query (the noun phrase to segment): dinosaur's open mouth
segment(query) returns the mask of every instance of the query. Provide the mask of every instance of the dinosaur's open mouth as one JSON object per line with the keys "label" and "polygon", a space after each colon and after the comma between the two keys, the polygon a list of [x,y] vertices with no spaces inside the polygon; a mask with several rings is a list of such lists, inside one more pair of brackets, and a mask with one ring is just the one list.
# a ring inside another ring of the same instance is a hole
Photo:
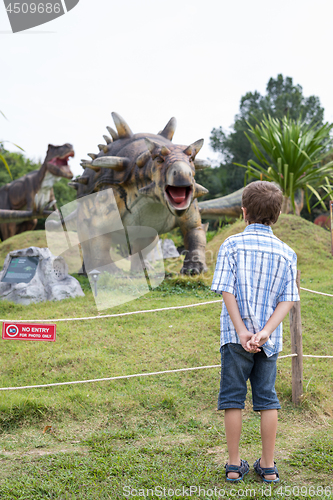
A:
{"label": "dinosaur's open mouth", "polygon": [[48,162],[58,167],[67,166],[68,166],[68,160],[70,157],[74,157],[74,151],[71,151],[71,152],[61,157],[55,157]]}
{"label": "dinosaur's open mouth", "polygon": [[177,209],[187,208],[188,204],[189,204],[192,187],[190,186],[181,187],[168,185],[165,190],[168,199],[172,206]]}

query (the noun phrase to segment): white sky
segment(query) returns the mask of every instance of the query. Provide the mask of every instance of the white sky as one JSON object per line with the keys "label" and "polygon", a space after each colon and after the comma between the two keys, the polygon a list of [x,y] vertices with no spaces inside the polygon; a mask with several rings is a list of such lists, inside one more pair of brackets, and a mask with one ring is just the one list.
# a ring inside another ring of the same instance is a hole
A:
{"label": "white sky", "polygon": [[333,65],[332,60],[333,32],[332,28],[333,6],[331,0],[281,0],[277,1],[257,0],[171,0],[167,1],[151,0],[80,0],[79,4],[67,14],[49,23],[21,33],[12,34],[3,2],[0,1],[0,110],[4,112],[9,121],[0,116],[0,140],[10,140],[24,148],[27,156],[34,159],[44,158],[48,143],[59,144],[71,141],[77,154],[70,164],[75,175],[82,172],[78,162],[90,152],[98,152],[97,144],[102,143],[106,125],[114,126],[110,113],[114,110],[124,117],[134,132],[157,132],[163,128],[171,116],[176,116],[178,123],[174,143],[188,144],[203,137],[206,143],[198,157],[215,157],[208,144],[211,129],[221,125],[226,129],[233,123],[234,115],[238,112],[240,97],[248,91],[264,92],[268,79],[282,73],[303,86],[304,96],[318,95],[325,110],[325,120],[333,122]]}

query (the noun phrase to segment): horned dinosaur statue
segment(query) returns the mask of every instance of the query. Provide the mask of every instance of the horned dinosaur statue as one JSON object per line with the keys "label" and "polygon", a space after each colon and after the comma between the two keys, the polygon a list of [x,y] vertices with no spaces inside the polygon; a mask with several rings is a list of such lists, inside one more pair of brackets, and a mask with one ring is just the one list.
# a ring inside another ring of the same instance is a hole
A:
{"label": "horned dinosaur statue", "polygon": [[[99,144],[99,154],[89,154],[91,161],[82,160],[81,165],[84,169],[84,173],[69,184],[77,190],[78,199],[90,194],[112,188],[123,225],[127,227],[132,226],[148,226],[155,229],[159,235],[168,232],[176,227],[180,227],[184,240],[186,253],[181,273],[186,274],[197,274],[206,271],[205,255],[206,233],[202,225],[200,211],[197,199],[209,191],[195,182],[195,171],[210,166],[208,162],[195,158],[203,144],[203,139],[199,140],[188,146],[175,145],[171,142],[175,131],[176,123],[175,118],[171,118],[163,130],[157,135],[144,133],[134,134],[122,117],[116,113],[112,113],[117,131],[107,126],[110,136],[103,136],[107,144]],[[85,228],[83,210],[78,212],[78,231],[83,251],[85,267],[87,271],[99,266],[111,265],[110,249],[112,245],[112,234],[105,234],[96,239],[89,237],[89,227]],[[225,213],[229,213],[233,203],[237,206],[240,213],[240,196],[235,202],[229,198],[224,204]]]}
{"label": "horned dinosaur statue", "polygon": [[37,223],[37,218],[45,218],[51,213],[49,209],[55,206],[56,201],[54,197],[53,188],[54,183],[62,177],[71,179],[73,176],[68,164],[68,159],[74,156],[73,146],[68,143],[61,146],[56,146],[49,144],[45,159],[39,170],[35,170],[5,185],[0,188],[0,227],[2,240],[5,240],[12,236],[35,228]]}

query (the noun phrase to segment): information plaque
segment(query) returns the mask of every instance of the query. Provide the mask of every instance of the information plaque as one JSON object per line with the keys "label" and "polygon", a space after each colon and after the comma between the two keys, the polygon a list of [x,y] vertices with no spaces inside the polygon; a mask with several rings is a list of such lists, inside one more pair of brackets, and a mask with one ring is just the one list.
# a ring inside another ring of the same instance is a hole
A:
{"label": "information plaque", "polygon": [[26,256],[22,257],[12,257],[12,258],[5,274],[1,280],[2,282],[13,283],[29,283],[34,276],[39,262],[39,257],[29,257]]}

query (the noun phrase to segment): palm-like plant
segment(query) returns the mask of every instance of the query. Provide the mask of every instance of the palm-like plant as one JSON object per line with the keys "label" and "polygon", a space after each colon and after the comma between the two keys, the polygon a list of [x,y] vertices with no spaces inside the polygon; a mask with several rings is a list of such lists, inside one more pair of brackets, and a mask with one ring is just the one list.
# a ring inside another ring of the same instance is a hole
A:
{"label": "palm-like plant", "polygon": [[[284,195],[283,211],[287,213],[290,199],[294,212],[296,212],[295,199],[296,190],[304,190],[307,206],[310,212],[310,199],[313,194],[324,207],[323,199],[329,195],[332,200],[333,160],[325,164],[325,159],[331,151],[333,139],[329,134],[333,126],[327,123],[320,127],[310,126],[299,119],[295,121],[286,116],[281,121],[268,116],[254,127],[248,123],[252,137],[245,133],[250,142],[252,149],[259,163],[253,160],[249,160],[247,165],[239,165],[247,169],[246,175],[247,179],[254,178],[275,182],[280,186]],[[326,196],[321,197],[317,189],[322,189],[326,192]]]}
{"label": "palm-like plant", "polygon": [[[9,141],[1,141],[0,144],[0,159],[3,163],[9,174],[11,178],[12,179],[13,179],[9,166],[3,154],[1,153],[2,145],[5,142],[11,142]],[[24,151],[21,147],[14,143],[10,143],[12,144],[21,150]],[[7,119],[4,113],[0,110],[0,114],[7,120]]]}

